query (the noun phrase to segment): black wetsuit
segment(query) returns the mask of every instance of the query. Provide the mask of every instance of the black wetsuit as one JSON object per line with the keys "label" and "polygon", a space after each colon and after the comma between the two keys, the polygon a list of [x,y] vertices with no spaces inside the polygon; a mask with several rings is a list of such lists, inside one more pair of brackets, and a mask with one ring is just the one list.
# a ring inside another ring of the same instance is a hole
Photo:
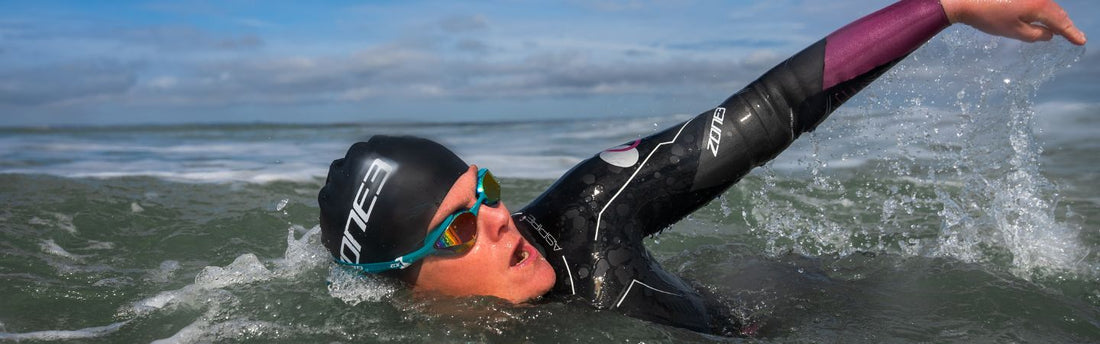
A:
{"label": "black wetsuit", "polygon": [[740,324],[718,302],[682,279],[665,271],[643,246],[643,239],[669,226],[714,199],[754,168],[774,158],[802,133],[810,131],[834,109],[948,24],[941,7],[935,0],[906,0],[854,22],[802,51],[777,66],[715,108],[659,133],[606,151],[576,165],[544,193],[513,216],[518,228],[538,247],[557,272],[557,282],[547,297],[588,303],[597,308],[615,310],[637,318],[708,333],[738,335]]}

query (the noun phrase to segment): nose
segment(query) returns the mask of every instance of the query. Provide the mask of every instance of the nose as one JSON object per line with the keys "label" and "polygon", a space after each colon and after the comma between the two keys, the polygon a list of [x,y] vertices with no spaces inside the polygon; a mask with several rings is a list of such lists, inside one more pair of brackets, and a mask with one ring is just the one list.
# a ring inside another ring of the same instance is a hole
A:
{"label": "nose", "polygon": [[511,219],[511,214],[501,201],[494,205],[482,204],[478,212],[478,225],[480,232],[479,234],[490,241],[495,242],[501,240],[510,229]]}

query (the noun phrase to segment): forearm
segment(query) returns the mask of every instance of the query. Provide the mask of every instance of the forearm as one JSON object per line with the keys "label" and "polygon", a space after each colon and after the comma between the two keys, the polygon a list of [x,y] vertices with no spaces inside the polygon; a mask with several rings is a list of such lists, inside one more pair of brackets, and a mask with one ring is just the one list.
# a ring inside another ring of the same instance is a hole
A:
{"label": "forearm", "polygon": [[796,114],[795,122],[791,124],[796,136],[802,132],[811,131],[834,110],[895,64],[951,24],[938,0],[903,0],[857,20],[832,33],[822,40],[779,65],[759,79],[756,83],[766,83],[786,73],[799,73],[797,81],[788,77],[778,85],[783,88],[796,88],[804,92],[781,91],[771,94],[785,97],[785,103],[791,105],[791,109],[777,109],[779,115],[790,111]]}
{"label": "forearm", "polygon": [[904,0],[860,19],[838,30],[778,65],[725,101],[717,108],[725,114],[720,122],[714,117],[715,109],[702,114],[716,119],[705,134],[709,139],[703,145],[695,188],[727,186],[748,173],[750,169],[771,160],[794,141],[801,133],[811,131],[838,107],[903,58],[950,24],[937,0]]}
{"label": "forearm", "polygon": [[855,79],[880,66],[886,65],[906,56],[943,29],[951,24],[943,8],[937,0],[904,0],[855,21],[825,37],[826,44],[822,85],[822,90],[827,90],[847,81]]}

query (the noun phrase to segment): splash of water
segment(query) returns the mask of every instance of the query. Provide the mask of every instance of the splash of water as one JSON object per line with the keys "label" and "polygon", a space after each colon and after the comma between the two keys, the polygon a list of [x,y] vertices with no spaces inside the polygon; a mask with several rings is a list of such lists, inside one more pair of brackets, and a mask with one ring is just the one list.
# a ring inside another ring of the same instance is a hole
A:
{"label": "splash of water", "polygon": [[[851,254],[862,250],[915,256],[946,257],[1002,267],[1025,279],[1048,273],[1088,274],[1097,271],[1086,258],[1090,251],[1080,241],[1081,227],[1058,219],[1058,188],[1042,175],[1039,160],[1043,148],[1036,137],[1036,115],[1033,102],[1038,87],[1081,57],[1085,50],[1062,42],[1027,44],[986,36],[969,29],[952,29],[939,36],[879,80],[802,142],[763,171],[764,189],[754,191],[752,204],[748,205],[752,229],[766,241],[768,252],[777,255],[792,251],[808,255]],[[829,163],[856,166],[852,171],[830,172]],[[797,178],[788,178],[782,170],[785,165],[798,165]]]}
{"label": "splash of water", "polygon": [[[259,321],[235,317],[234,310],[239,309],[240,300],[227,288],[278,279],[290,279],[328,263],[328,255],[319,244],[319,226],[306,230],[298,225],[288,229],[287,249],[283,257],[266,262],[251,253],[242,254],[227,266],[208,266],[198,273],[194,283],[175,290],[164,291],[156,295],[136,302],[119,310],[117,316],[129,321],[163,311],[179,308],[192,308],[205,309],[200,317],[170,337],[155,341],[159,343],[206,342],[213,338],[219,339],[246,337],[262,333],[279,333],[285,326],[265,321]],[[177,262],[164,262],[160,267],[169,273],[179,268]],[[295,238],[295,232],[304,232],[300,238]]]}
{"label": "splash of water", "polygon": [[[1042,175],[1039,159],[1043,149],[1035,136],[1036,118],[1033,101],[1039,86],[1050,80],[1056,72],[1078,59],[1084,51],[1051,44],[1030,45],[993,41],[981,47],[984,60],[1004,60],[987,68],[985,74],[971,77],[978,86],[975,92],[964,93],[965,89],[957,95],[955,105],[966,120],[956,133],[959,138],[978,138],[964,141],[959,157],[952,161],[957,171],[969,171],[961,176],[966,186],[954,194],[941,192],[937,195],[945,206],[940,213],[941,217],[959,220],[944,226],[943,232],[971,238],[976,244],[959,245],[940,239],[938,247],[941,254],[976,261],[1000,255],[1001,259],[1011,259],[1011,270],[1019,276],[1030,277],[1032,273],[1049,271],[1088,272],[1088,268],[1080,264],[1089,253],[1079,240],[1080,227],[1058,221],[1055,215],[1059,196],[1054,185]],[[947,42],[960,50],[965,42],[960,35],[951,35]]]}

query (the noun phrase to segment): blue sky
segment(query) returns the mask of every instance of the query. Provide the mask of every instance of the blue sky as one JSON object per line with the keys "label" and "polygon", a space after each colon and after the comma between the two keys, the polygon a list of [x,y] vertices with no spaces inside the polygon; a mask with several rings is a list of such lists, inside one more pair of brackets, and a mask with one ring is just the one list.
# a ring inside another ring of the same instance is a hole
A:
{"label": "blue sky", "polygon": [[[777,62],[846,23],[892,2],[875,0],[791,1],[540,1],[504,0],[471,2],[435,1],[329,1],[325,2],[219,1],[0,1],[0,126],[236,122],[292,122],[447,121],[640,115],[647,116],[700,111],[720,101]],[[1097,103],[1100,57],[1091,51],[1062,75],[1042,99]],[[1092,0],[1060,1],[1091,38],[1100,40],[1100,3]]]}

